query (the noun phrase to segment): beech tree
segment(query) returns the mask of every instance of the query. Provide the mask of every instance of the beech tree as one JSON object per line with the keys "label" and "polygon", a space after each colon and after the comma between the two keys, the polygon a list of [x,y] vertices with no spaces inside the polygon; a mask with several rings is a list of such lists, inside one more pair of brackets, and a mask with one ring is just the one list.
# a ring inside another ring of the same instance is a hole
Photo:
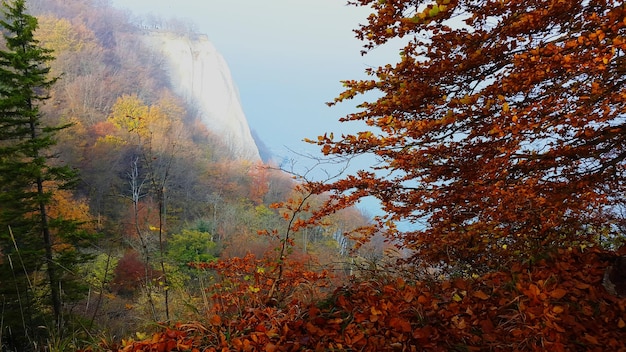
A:
{"label": "beech tree", "polygon": [[[380,200],[385,215],[377,217],[377,228],[366,233],[384,232],[388,238],[413,253],[411,259],[485,269],[504,264],[507,259],[531,258],[549,247],[587,245],[599,233],[612,231],[611,222],[624,194],[626,146],[626,78],[626,11],[622,1],[606,0],[569,1],[555,0],[355,0],[348,3],[373,8],[367,22],[354,32],[365,43],[363,53],[398,39],[405,43],[397,63],[367,70],[370,79],[344,81],[346,89],[331,105],[372,92],[378,97],[360,105],[359,110],[341,119],[345,122],[364,122],[368,128],[353,134],[320,136],[316,141],[325,155],[344,157],[373,153],[381,162],[374,168],[357,172],[319,187],[318,192],[334,192],[325,212],[353,204],[370,195]],[[400,220],[412,224],[408,230],[395,227]]]}

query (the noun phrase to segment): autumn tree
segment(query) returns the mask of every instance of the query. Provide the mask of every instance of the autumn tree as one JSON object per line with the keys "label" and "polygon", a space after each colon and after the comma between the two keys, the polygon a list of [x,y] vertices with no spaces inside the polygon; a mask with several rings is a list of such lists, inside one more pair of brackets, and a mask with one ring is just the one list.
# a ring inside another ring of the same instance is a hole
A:
{"label": "autumn tree", "polygon": [[[47,126],[38,107],[48,98],[47,92],[57,79],[49,77],[49,63],[53,58],[50,51],[41,47],[33,35],[38,25],[37,19],[27,13],[24,0],[2,1],[2,19],[0,23],[6,48],[0,52],[0,248],[2,254],[0,261],[1,292],[4,299],[4,312],[10,312],[4,322],[19,340],[14,347],[20,349],[20,344],[32,342],[38,333],[37,326],[47,323],[38,319],[52,311],[53,323],[48,323],[50,328],[59,328],[62,323],[62,302],[76,291],[71,284],[77,282],[73,276],[75,264],[83,258],[73,245],[85,238],[79,224],[66,216],[59,207],[56,212],[50,210],[61,198],[54,196],[57,190],[71,186],[76,178],[75,172],[67,166],[59,165],[50,151],[55,142],[56,133],[69,126]],[[47,279],[35,279],[42,276]]]}
{"label": "autumn tree", "polygon": [[72,21],[47,14],[38,16],[39,27],[36,33],[36,37],[44,48],[54,50],[57,60],[51,64],[51,73],[63,73],[63,79],[50,92],[55,105],[48,108],[47,115],[54,115],[58,118],[79,120],[87,126],[103,120],[109,112],[116,96],[116,84],[112,82],[114,75],[106,66],[104,61],[108,53],[100,46],[94,33],[82,22],[76,19]]}
{"label": "autumn tree", "polygon": [[[130,187],[130,198],[133,204],[134,212],[133,221],[136,235],[141,243],[141,253],[145,259],[146,266],[150,266],[151,256],[148,240],[150,232],[156,232],[158,236],[158,261],[161,267],[162,278],[165,289],[165,316],[169,320],[168,281],[168,277],[165,265],[165,250],[167,239],[168,218],[172,218],[168,212],[169,206],[169,195],[167,191],[171,184],[171,175],[176,172],[175,164],[179,160],[178,153],[181,147],[180,140],[183,136],[184,131],[182,120],[187,113],[180,103],[172,96],[165,93],[156,105],[147,106],[137,95],[125,95],[119,98],[114,106],[109,120],[117,129],[117,136],[122,144],[126,146],[131,157],[128,175]],[[146,204],[151,203],[142,201],[144,197],[154,203],[154,209],[148,209],[158,214],[156,222],[144,225],[145,219],[140,219],[141,208]],[[150,281],[146,270],[146,284],[150,286]],[[147,292],[150,300],[151,292],[149,288]]]}
{"label": "autumn tree", "polygon": [[[377,227],[403,248],[412,251],[411,259],[484,269],[505,264],[508,259],[531,258],[545,249],[560,246],[585,245],[601,229],[610,233],[612,215],[624,192],[626,157],[626,89],[624,75],[626,67],[626,11],[622,1],[606,0],[577,1],[529,0],[433,0],[354,0],[352,5],[372,7],[373,12],[355,33],[364,43],[364,53],[393,41],[404,43],[397,63],[367,70],[368,79],[344,81],[346,89],[331,105],[372,93],[375,98],[360,105],[360,109],[341,120],[367,124],[362,132],[340,136],[325,135],[316,140],[325,155],[345,157],[372,154],[381,162],[371,169],[360,171],[318,188],[334,193],[327,210],[349,206],[370,195],[380,200],[385,215],[377,217]],[[411,225],[398,229],[395,224],[402,221]]]}

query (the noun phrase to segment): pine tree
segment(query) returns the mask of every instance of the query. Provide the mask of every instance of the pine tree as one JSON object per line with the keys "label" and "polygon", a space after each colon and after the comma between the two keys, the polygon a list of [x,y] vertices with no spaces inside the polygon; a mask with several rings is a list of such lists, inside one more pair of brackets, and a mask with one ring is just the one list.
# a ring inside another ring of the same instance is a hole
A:
{"label": "pine tree", "polygon": [[78,261],[80,256],[63,253],[55,249],[55,242],[69,236],[76,238],[79,232],[77,224],[61,219],[49,219],[48,209],[54,190],[71,186],[76,180],[76,173],[67,166],[55,166],[51,148],[55,143],[55,133],[69,126],[46,126],[38,106],[49,98],[48,91],[58,78],[49,78],[49,62],[54,59],[51,52],[41,47],[34,36],[38,20],[26,12],[25,0],[3,0],[0,27],[3,31],[5,49],[0,51],[0,283],[0,296],[3,300],[4,325],[11,329],[13,337],[21,334],[28,343],[37,337],[36,327],[42,323],[38,319],[45,316],[44,312],[51,311],[56,327],[60,326],[62,315],[62,299],[61,292],[66,290],[63,276],[68,267],[62,260]]}

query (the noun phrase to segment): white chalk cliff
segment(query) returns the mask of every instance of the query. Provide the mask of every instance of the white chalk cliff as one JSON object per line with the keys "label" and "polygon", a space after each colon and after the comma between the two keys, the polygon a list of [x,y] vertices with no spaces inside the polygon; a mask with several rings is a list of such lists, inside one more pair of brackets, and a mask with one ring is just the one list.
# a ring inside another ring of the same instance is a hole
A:
{"label": "white chalk cliff", "polygon": [[162,31],[150,31],[143,36],[143,41],[148,47],[164,56],[166,69],[169,74],[172,87],[177,94],[197,106],[204,122],[211,131],[222,137],[234,157],[255,162],[261,160],[257,146],[254,141],[246,118],[241,106],[239,94],[233,81],[227,64],[223,57],[205,35],[196,35],[192,38],[188,36]]}

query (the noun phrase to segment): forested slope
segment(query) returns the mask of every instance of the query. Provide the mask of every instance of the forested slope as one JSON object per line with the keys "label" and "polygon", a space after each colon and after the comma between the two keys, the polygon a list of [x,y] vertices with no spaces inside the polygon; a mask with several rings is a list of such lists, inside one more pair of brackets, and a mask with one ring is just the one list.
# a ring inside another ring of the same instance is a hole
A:
{"label": "forested slope", "polygon": [[[52,246],[54,253],[80,253],[85,259],[74,269],[66,268],[61,285],[63,312],[67,324],[51,323],[48,316],[48,281],[42,276],[45,264],[27,270],[31,281],[18,290],[7,288],[8,305],[16,314],[4,319],[0,342],[8,347],[27,350],[52,338],[73,340],[100,334],[118,337],[149,330],[153,322],[195,319],[203,316],[208,304],[202,291],[217,280],[210,272],[188,267],[189,262],[207,263],[215,260],[251,255],[279,260],[276,256],[285,240],[286,232],[290,235],[288,250],[312,270],[333,269],[343,272],[351,243],[343,236],[343,232],[366,223],[366,218],[354,209],[342,212],[316,227],[290,231],[288,220],[310,217],[309,203],[320,203],[319,197],[293,188],[302,181],[270,164],[253,163],[232,157],[227,146],[228,142],[210,131],[200,119],[198,110],[173,93],[161,57],[143,46],[140,29],[131,22],[130,15],[114,9],[105,1],[32,0],[26,2],[27,10],[38,19],[35,40],[55,58],[48,62],[50,77],[58,77],[39,106],[43,126],[65,126],[55,133],[56,144],[46,151],[48,162],[55,166],[71,168],[79,174],[74,188],[51,190],[51,201],[46,204],[50,219],[74,219],[86,237],[78,244],[65,239],[61,232],[54,234]],[[0,266],[9,274],[17,269],[10,261],[20,252],[22,237],[7,233],[2,242]],[[18,305],[21,295],[33,295],[33,312],[25,311]],[[187,26],[172,22],[165,24],[165,30],[192,35]],[[79,279],[80,287],[63,286],[70,278]],[[48,326],[48,333],[36,326]],[[288,204],[302,205],[290,209]]]}

